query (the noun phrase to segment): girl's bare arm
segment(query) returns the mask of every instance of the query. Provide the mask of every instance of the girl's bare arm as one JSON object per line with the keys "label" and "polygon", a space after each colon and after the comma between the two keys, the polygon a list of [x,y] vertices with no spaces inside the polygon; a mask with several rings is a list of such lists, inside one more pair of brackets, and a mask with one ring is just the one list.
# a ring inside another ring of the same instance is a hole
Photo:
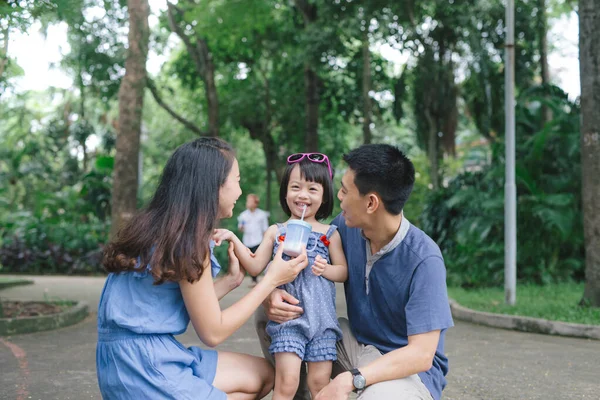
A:
{"label": "girl's bare arm", "polygon": [[329,240],[330,243],[328,248],[331,264],[323,265],[324,269],[321,275],[328,279],[335,282],[345,282],[348,277],[348,273],[347,262],[344,254],[340,235],[336,230],[331,236]]}
{"label": "girl's bare arm", "polygon": [[277,226],[275,225],[270,227],[265,233],[263,237],[263,240],[253,256],[250,251],[234,233],[226,229],[216,229],[213,238],[218,245],[220,245],[222,241],[229,241],[234,243],[235,249],[235,254],[243,268],[252,276],[256,276],[263,271],[272,257],[273,245],[275,239],[275,235],[277,231]]}

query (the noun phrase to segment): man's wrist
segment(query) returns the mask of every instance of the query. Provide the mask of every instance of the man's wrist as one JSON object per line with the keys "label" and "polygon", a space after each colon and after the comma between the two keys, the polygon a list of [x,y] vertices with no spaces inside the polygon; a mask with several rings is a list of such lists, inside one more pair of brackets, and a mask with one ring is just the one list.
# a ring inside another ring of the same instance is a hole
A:
{"label": "man's wrist", "polygon": [[357,368],[354,368],[350,370],[352,377],[353,392],[357,392],[365,389],[366,385],[366,380],[364,376],[362,374]]}
{"label": "man's wrist", "polygon": [[354,391],[353,378],[353,374],[349,371],[347,371],[343,373],[338,376],[341,377],[343,385],[345,392],[350,393]]}

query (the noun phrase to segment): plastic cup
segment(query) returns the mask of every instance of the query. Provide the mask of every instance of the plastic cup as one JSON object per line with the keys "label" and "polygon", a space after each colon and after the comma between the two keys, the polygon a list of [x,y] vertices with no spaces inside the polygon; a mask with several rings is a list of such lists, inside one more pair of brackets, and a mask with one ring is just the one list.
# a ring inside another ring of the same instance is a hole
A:
{"label": "plastic cup", "polygon": [[283,245],[283,252],[289,256],[296,257],[302,253],[302,249],[306,246],[312,230],[312,226],[306,222],[298,220],[291,220],[287,222],[287,231]]}

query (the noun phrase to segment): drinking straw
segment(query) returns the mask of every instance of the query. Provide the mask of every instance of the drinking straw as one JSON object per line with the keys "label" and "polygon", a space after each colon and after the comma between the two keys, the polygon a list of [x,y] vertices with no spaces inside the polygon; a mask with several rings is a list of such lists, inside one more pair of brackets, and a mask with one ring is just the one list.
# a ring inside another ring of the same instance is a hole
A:
{"label": "drinking straw", "polygon": [[307,206],[306,203],[303,207],[303,211],[301,217],[301,221],[303,221],[303,220]]}

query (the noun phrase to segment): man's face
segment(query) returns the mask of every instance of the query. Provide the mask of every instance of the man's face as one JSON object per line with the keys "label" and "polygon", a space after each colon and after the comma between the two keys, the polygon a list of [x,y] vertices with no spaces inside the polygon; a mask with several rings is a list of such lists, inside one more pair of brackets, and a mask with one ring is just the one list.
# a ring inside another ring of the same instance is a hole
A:
{"label": "man's face", "polygon": [[366,209],[368,204],[368,200],[367,196],[362,196],[354,182],[355,174],[353,170],[349,168],[342,177],[341,186],[337,196],[340,201],[340,203],[347,226],[352,227],[362,228],[365,224],[367,216]]}

